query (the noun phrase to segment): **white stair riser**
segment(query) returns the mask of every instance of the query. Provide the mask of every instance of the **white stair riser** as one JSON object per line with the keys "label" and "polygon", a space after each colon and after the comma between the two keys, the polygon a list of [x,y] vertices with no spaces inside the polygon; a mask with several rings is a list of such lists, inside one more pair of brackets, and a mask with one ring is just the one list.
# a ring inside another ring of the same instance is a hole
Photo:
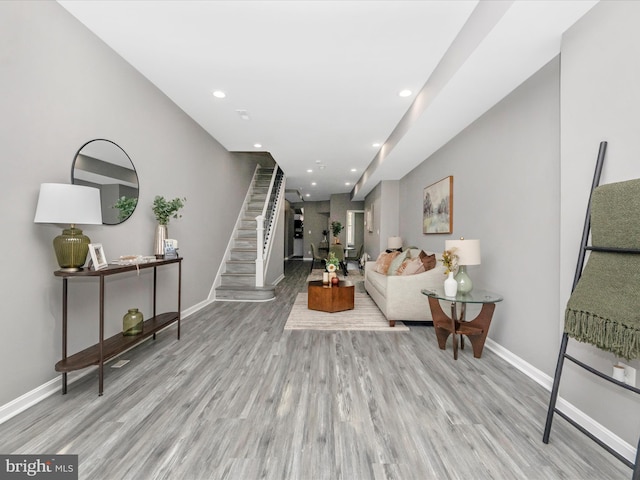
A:
{"label": "white stair riser", "polygon": [[243,263],[237,263],[227,262],[226,267],[226,273],[246,273],[255,274],[255,262]]}
{"label": "white stair riser", "polygon": [[255,251],[232,251],[230,255],[230,260],[254,260],[256,259],[256,255]]}
{"label": "white stair riser", "polygon": [[255,286],[255,275],[245,274],[247,275],[239,274],[235,275],[223,274],[221,278],[221,286],[242,286],[251,287]]}

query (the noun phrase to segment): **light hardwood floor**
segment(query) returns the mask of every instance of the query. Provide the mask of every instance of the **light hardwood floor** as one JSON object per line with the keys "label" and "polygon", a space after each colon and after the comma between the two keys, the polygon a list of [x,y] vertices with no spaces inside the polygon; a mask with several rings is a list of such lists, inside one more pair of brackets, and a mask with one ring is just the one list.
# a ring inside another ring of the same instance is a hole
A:
{"label": "light hardwood floor", "polygon": [[266,303],[217,303],[185,320],[179,342],[171,329],[123,356],[132,361],[121,370],[106,368],[104,397],[97,397],[97,379],[94,373],[71,385],[66,396],[54,395],[0,426],[0,453],[78,453],[80,479],[177,479],[181,480],[324,479],[466,479],[629,479],[632,471],[556,416],[549,446],[541,442],[548,399],[546,391],[486,349],[478,361],[467,348],[455,362],[450,349],[440,352],[431,327],[411,325],[411,332],[354,332],[282,331],[297,292],[304,291],[310,262],[288,261],[285,280],[277,287],[277,300]]}

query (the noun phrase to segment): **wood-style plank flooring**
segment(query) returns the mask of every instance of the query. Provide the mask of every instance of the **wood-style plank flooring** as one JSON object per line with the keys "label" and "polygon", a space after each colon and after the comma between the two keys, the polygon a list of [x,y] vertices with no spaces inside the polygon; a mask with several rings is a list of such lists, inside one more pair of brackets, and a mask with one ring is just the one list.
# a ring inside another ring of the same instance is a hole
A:
{"label": "wood-style plank flooring", "polygon": [[0,426],[0,453],[78,453],[80,478],[85,479],[282,480],[435,479],[629,479],[632,471],[556,416],[549,446],[541,441],[548,399],[544,389],[486,349],[478,361],[466,348],[455,362],[450,349],[440,352],[431,327],[411,325],[411,332],[362,332],[282,331],[297,292],[304,291],[310,262],[288,261],[285,280],[277,287],[277,300],[265,303],[217,303],[185,320],[179,342],[171,328],[122,357],[132,361],[122,369],[106,368],[104,397],[97,396],[97,375],[93,373],[70,385],[67,396],[54,395]]}

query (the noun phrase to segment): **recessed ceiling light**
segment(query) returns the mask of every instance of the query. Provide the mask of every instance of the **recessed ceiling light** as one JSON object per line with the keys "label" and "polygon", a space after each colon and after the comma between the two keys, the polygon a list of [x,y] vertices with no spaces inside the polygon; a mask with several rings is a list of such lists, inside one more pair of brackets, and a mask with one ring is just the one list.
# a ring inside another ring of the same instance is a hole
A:
{"label": "recessed ceiling light", "polygon": [[355,168],[351,168],[350,172],[351,170],[351,172],[355,172],[358,170]]}
{"label": "recessed ceiling light", "polygon": [[261,148],[262,146],[263,145],[259,143],[255,143],[253,146],[256,148]]}
{"label": "recessed ceiling light", "polygon": [[226,97],[226,93],[222,91],[218,90],[217,90],[213,92],[213,96],[221,99]]}
{"label": "recessed ceiling light", "polygon": [[349,182],[345,182],[346,187],[347,186],[351,185],[351,183]]}
{"label": "recessed ceiling light", "polygon": [[311,184],[312,186],[316,186],[318,184],[316,182],[312,182]]}
{"label": "recessed ceiling light", "polygon": [[373,142],[372,147],[376,148],[381,146],[381,144],[379,143],[374,143]]}
{"label": "recessed ceiling light", "polygon": [[409,97],[412,93],[412,91],[407,89],[405,89],[401,91],[397,94],[401,97]]}
{"label": "recessed ceiling light", "polygon": [[308,193],[304,196],[309,197],[310,197],[310,194]]}
{"label": "recessed ceiling light", "polygon": [[306,169],[307,173],[311,173],[314,171],[311,169],[307,169],[307,171]]}

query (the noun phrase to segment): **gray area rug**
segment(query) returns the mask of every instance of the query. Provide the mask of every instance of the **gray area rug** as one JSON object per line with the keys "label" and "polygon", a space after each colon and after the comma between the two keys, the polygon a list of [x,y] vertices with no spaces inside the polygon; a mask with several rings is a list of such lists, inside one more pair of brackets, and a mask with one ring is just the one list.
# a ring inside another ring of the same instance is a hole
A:
{"label": "gray area rug", "polygon": [[[330,330],[379,331],[398,332],[409,331],[408,327],[401,322],[396,322],[395,327],[389,327],[388,321],[380,311],[373,300],[365,293],[363,276],[351,271],[347,279],[355,284],[354,309],[341,312],[329,313],[308,309],[306,292],[298,294],[284,328],[286,330]],[[322,270],[314,270],[307,280],[318,280],[322,278]]]}

